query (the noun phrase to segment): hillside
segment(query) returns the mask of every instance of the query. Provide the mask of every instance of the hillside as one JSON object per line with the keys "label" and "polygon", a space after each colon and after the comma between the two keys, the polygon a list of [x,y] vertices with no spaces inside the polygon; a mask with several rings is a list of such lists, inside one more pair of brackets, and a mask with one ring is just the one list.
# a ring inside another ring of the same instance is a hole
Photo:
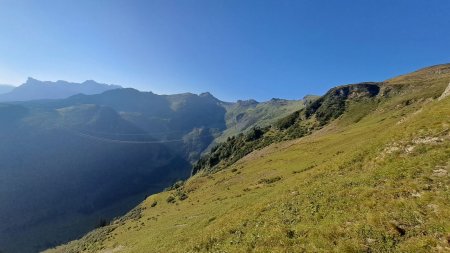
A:
{"label": "hillside", "polygon": [[[64,99],[26,101],[0,104],[0,159],[2,163],[0,185],[0,250],[7,252],[34,252],[75,239],[108,220],[124,214],[148,195],[161,191],[178,180],[185,179],[191,174],[191,163],[196,162],[204,150],[227,129],[225,104],[207,92],[199,95],[189,93],[170,95],[162,95],[130,89],[113,89],[100,94],[88,95],[80,94]],[[275,110],[283,110],[284,105],[278,105]]]}
{"label": "hillside", "polygon": [[276,99],[274,98],[266,102],[258,102],[254,100],[248,100],[244,101],[240,100],[235,103],[223,103],[223,104],[227,111],[225,116],[227,128],[216,141],[218,143],[225,141],[227,138],[244,132],[256,126],[261,127],[269,126],[278,120],[302,108],[306,105],[313,102],[318,96],[307,96],[300,100],[294,100]]}
{"label": "hillside", "polygon": [[58,81],[54,82],[46,81],[40,81],[29,77],[26,82],[20,86],[9,89],[5,92],[0,92],[0,102],[15,101],[24,101],[42,99],[60,99],[82,93],[88,95],[101,93],[108,90],[122,88],[121,86],[115,85],[100,84],[92,80],[88,80],[82,83],[73,83],[65,81]]}
{"label": "hillside", "polygon": [[178,180],[187,178],[191,172],[190,156],[198,156],[213,139],[208,132],[222,130],[225,126],[224,119],[225,109],[218,105],[217,101],[192,94],[162,96],[130,89],[116,89],[97,95],[78,95],[62,100],[42,100],[0,105],[0,158],[1,162],[0,206],[0,250],[8,252],[35,252],[74,239],[94,228],[102,222],[124,214],[148,195],[162,190]]}
{"label": "hillside", "polygon": [[[231,158],[240,152],[241,145],[218,157],[218,164],[199,165],[197,173],[183,184],[178,184],[171,190],[152,195],[126,215],[88,234],[81,239],[46,252],[446,252],[450,250],[450,190],[448,186],[450,182],[450,97],[445,95],[450,82],[450,65],[438,65],[379,83],[367,83],[336,87],[310,105],[269,127],[227,142],[239,140],[253,152],[236,161]],[[273,140],[272,144],[257,140]]]}
{"label": "hillside", "polygon": [[6,252],[34,252],[76,237],[94,228],[103,220],[121,215],[141,201],[146,195],[160,191],[175,181],[187,177],[190,173],[190,164],[162,143],[144,136],[137,139],[116,137],[112,140],[86,134],[89,131],[100,131],[104,133],[144,133],[142,130],[123,120],[117,112],[110,108],[96,105],[84,105],[67,107],[49,111],[28,108],[20,105],[0,105],[0,158],[2,162],[0,192],[0,246]]}

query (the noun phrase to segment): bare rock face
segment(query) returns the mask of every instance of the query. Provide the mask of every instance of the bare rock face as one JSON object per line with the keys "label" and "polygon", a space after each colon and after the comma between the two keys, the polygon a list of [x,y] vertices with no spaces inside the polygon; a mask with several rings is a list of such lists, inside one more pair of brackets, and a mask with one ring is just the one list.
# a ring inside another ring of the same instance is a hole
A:
{"label": "bare rock face", "polygon": [[450,95],[450,82],[449,84],[445,90],[442,94],[438,99],[439,100],[441,100]]}

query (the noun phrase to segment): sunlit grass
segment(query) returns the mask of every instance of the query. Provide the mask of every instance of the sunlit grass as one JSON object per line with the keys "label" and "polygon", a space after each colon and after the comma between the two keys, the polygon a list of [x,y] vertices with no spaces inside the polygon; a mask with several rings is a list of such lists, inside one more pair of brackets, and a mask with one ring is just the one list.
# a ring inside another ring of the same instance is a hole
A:
{"label": "sunlit grass", "polygon": [[176,189],[151,196],[130,214],[139,213],[116,221],[111,225],[93,232],[85,238],[58,249],[53,252],[93,252],[107,249],[122,252],[440,252],[450,251],[450,167],[450,97],[439,102],[435,99],[448,84],[449,78],[441,80],[433,80],[429,83],[417,83],[401,88],[398,96],[390,99],[382,98],[377,102],[349,105],[347,112],[338,120],[323,129],[301,139],[275,144],[252,153],[231,166],[213,174],[199,173],[187,181],[182,188],[188,198],[170,203],[165,200],[170,196],[177,196]]}

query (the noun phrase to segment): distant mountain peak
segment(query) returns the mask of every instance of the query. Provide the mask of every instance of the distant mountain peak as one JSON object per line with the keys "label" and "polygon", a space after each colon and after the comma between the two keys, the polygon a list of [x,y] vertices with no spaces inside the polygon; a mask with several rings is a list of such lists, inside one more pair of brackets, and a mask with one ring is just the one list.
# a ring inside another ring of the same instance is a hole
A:
{"label": "distant mountain peak", "polygon": [[199,93],[199,97],[206,98],[219,102],[221,102],[221,101],[209,92],[204,92],[200,94]]}
{"label": "distant mountain peak", "polygon": [[39,83],[37,82],[41,83],[41,81],[36,79],[32,77],[28,77],[25,83],[26,84],[35,83]]}
{"label": "distant mountain peak", "polygon": [[199,96],[206,97],[215,97],[209,92],[204,92],[200,94],[199,95]]}
{"label": "distant mountain peak", "polygon": [[122,96],[133,96],[145,94],[154,94],[151,92],[142,92],[134,88],[120,88],[116,89],[112,88],[114,89],[110,89],[104,92],[105,95],[110,95],[112,94]]}
{"label": "distant mountain peak", "polygon": [[259,104],[258,103],[257,101],[253,99],[248,99],[250,100],[238,100],[237,103],[238,105],[243,106],[247,106]]}
{"label": "distant mountain peak", "polygon": [[280,102],[287,101],[286,99],[277,98],[273,98],[268,102],[279,102],[282,101]]}
{"label": "distant mountain peak", "polygon": [[83,85],[95,83],[95,84],[99,84],[94,80],[90,80],[92,79],[88,80],[87,80],[82,83]]}
{"label": "distant mountain peak", "polygon": [[25,83],[6,93],[0,95],[0,101],[22,101],[44,99],[57,99],[66,98],[78,94],[92,95],[102,93],[109,90],[123,88],[120,86],[99,83],[93,80],[88,80],[81,83],[74,83],[63,80],[59,80],[55,82],[51,81],[41,81],[32,77],[28,77]]}

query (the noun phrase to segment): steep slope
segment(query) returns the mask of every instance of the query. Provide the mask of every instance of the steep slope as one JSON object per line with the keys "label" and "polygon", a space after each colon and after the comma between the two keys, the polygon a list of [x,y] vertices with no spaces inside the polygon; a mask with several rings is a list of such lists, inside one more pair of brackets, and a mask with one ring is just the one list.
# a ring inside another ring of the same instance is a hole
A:
{"label": "steep slope", "polygon": [[204,150],[212,144],[225,141],[231,135],[244,132],[253,127],[269,125],[312,102],[316,99],[313,95],[306,97],[302,100],[295,101],[276,99],[266,102],[255,102],[250,105],[246,102],[242,101],[231,103],[220,101],[209,93],[197,95],[189,93],[170,95],[158,95],[151,92],[142,92],[129,88],[108,91],[104,93],[90,96],[82,95],[77,95],[64,100],[48,101],[36,101],[26,102],[27,106],[51,109],[75,105],[94,104],[111,107],[120,113],[122,117],[145,131],[148,135],[160,140],[171,139],[183,139],[183,146],[178,143],[169,144],[176,152],[185,157],[191,162],[196,162]]}
{"label": "steep slope", "polygon": [[218,143],[225,141],[229,137],[242,133],[254,127],[265,127],[271,125],[278,120],[298,110],[311,103],[319,97],[316,96],[305,96],[302,100],[298,100],[272,99],[266,102],[258,102],[254,100],[248,100],[244,101],[240,100],[235,103],[225,103],[223,104],[227,111],[225,116],[227,128],[216,141]]}
{"label": "steep slope", "polygon": [[190,164],[182,157],[177,155],[168,147],[149,138],[134,139],[117,137],[113,140],[97,135],[93,136],[89,131],[100,131],[104,133],[144,133],[141,129],[126,121],[112,108],[94,105],[80,105],[51,110],[30,109],[19,105],[1,105],[0,110],[0,156],[1,164],[0,203],[0,246],[6,252],[34,252],[76,237],[92,229],[104,219],[110,219],[124,213],[142,200],[146,195],[160,191],[175,181],[187,177],[190,173]]}
{"label": "steep slope", "polygon": [[[39,100],[20,103],[27,107],[33,108],[54,109],[76,105],[93,104],[110,107],[119,112],[121,117],[142,129],[150,136],[156,139],[184,139],[185,145],[181,146],[177,144],[171,146],[191,162],[196,162],[204,150],[212,144],[222,142],[232,135],[244,132],[255,126],[267,126],[301,108],[315,100],[316,96],[308,96],[301,100],[295,101],[291,100],[275,99],[265,102],[240,101],[233,103],[220,101],[209,93],[197,95],[189,93],[170,95],[158,95],[151,92],[143,92],[131,88],[113,89],[100,94],[90,95],[79,94],[62,100]],[[44,82],[48,87],[57,85],[50,82]],[[29,83],[41,82],[30,78]]]}
{"label": "steep slope", "polygon": [[[149,92],[142,92],[132,89],[113,89],[100,94],[90,95],[79,94],[66,99],[26,101],[0,105],[0,157],[2,164],[0,171],[1,178],[0,209],[0,249],[9,252],[32,252],[53,246],[78,237],[104,221],[123,214],[141,201],[145,196],[162,190],[178,180],[187,178],[191,172],[191,163],[197,161],[200,155],[226,128],[224,103],[208,93],[197,95],[189,93],[172,95],[159,95]],[[283,105],[278,105],[275,110],[282,110]]]}
{"label": "steep slope", "polygon": [[[158,140],[178,140],[183,139],[183,142],[169,143],[165,144],[176,152],[191,162],[196,161],[205,148],[210,144],[217,134],[226,128],[224,117],[225,113],[225,109],[220,105],[220,101],[211,96],[198,95],[190,93],[170,95],[158,95],[151,92],[143,92],[130,88],[107,91],[101,94],[93,95],[76,95],[64,100],[48,101],[33,101],[25,104],[34,107],[52,109],[76,105],[93,104],[110,107],[119,112],[122,118],[130,122],[144,131],[144,134]],[[201,137],[196,134],[200,132],[203,133]],[[108,137],[116,137],[113,132],[113,135]]]}
{"label": "steep slope", "polygon": [[91,80],[86,81],[82,83],[71,83],[64,81],[49,82],[49,81],[44,82],[29,77],[28,80],[23,84],[10,90],[8,93],[0,94],[0,101],[4,102],[9,101],[22,101],[42,99],[59,99],[68,97],[80,93],[89,95],[101,93],[108,90],[123,88],[117,85],[113,85],[101,84]]}
{"label": "steep slope", "polygon": [[302,126],[302,122],[309,121],[311,132],[299,139],[276,143],[255,151],[238,161],[214,170],[202,169],[192,178],[168,191],[152,195],[125,216],[100,229],[95,230],[81,239],[47,252],[445,252],[450,250],[450,201],[449,178],[450,162],[450,97],[440,98],[450,82],[450,65],[439,65],[381,83],[338,87],[326,94],[316,105],[296,113],[283,122],[288,124],[271,132],[275,135],[284,135],[289,128]]}
{"label": "steep slope", "polygon": [[[210,152],[202,157],[193,167],[193,174],[203,170],[210,171],[214,171],[219,170],[230,165],[251,152],[269,145],[273,143],[297,138],[305,136],[319,129],[331,121],[341,116],[352,103],[358,103],[361,108],[369,107],[376,102],[373,98],[379,94],[381,84],[371,83],[360,83],[333,88],[323,96],[307,103],[305,107],[275,122],[273,126],[259,127],[254,127],[245,133],[241,133],[236,136],[230,137],[224,142],[212,148]],[[362,113],[367,112],[362,109]],[[359,115],[352,115],[354,117]]]}

